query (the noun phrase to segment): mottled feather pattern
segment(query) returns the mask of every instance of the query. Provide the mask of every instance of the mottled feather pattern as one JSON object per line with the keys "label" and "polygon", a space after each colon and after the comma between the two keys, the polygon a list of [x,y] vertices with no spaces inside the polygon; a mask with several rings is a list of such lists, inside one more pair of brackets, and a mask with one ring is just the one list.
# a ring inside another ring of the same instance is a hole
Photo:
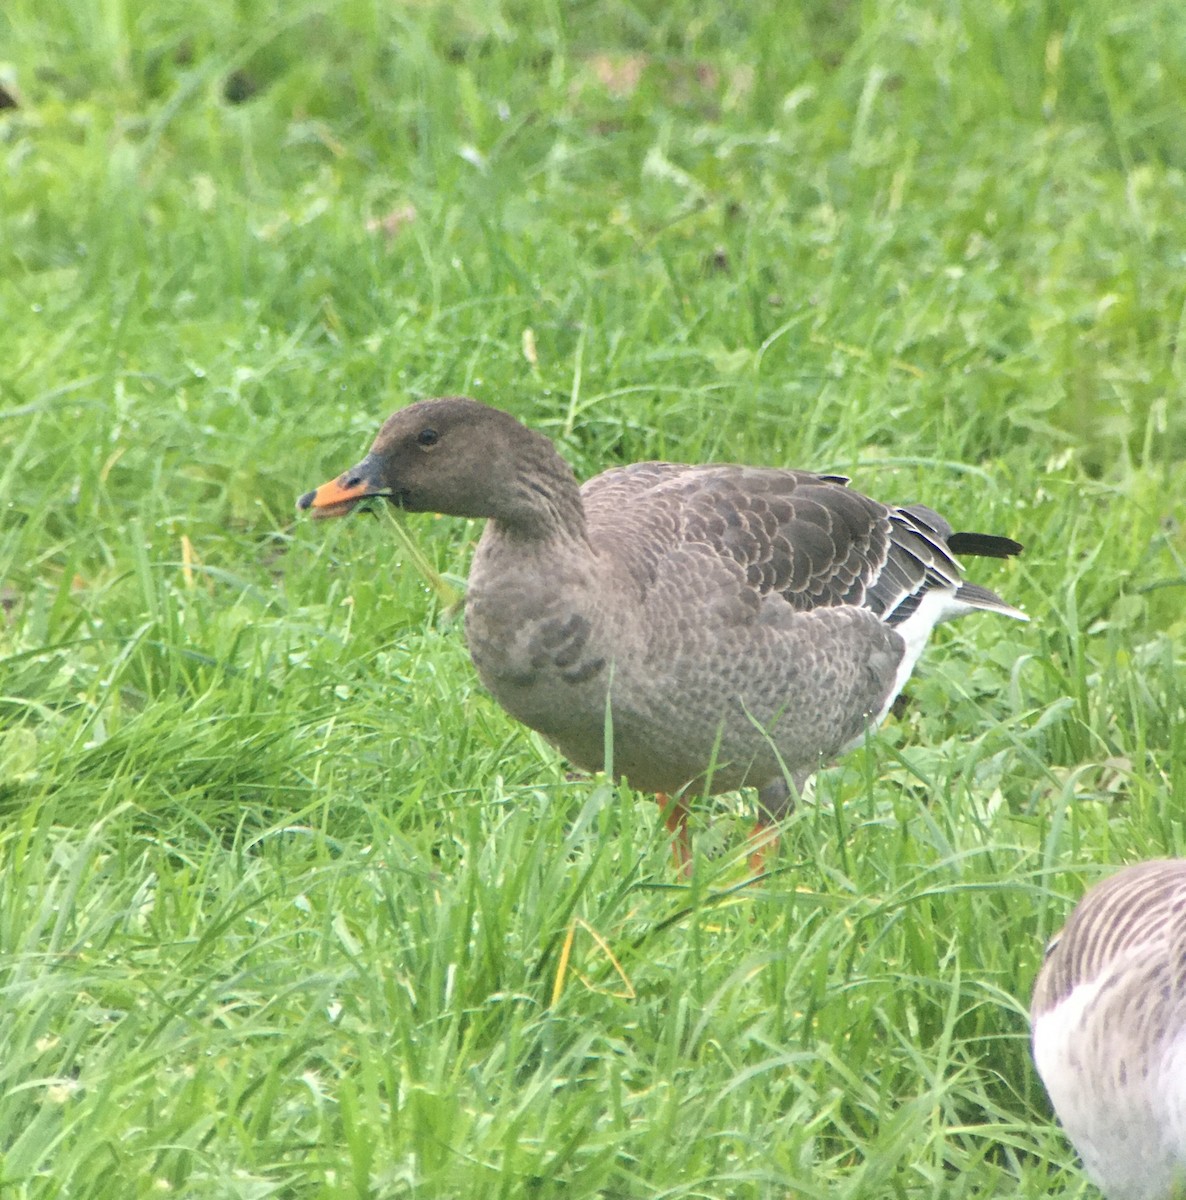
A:
{"label": "mottled feather pattern", "polygon": [[1164,947],[1170,943],[1186,951],[1186,860],[1154,860],[1131,867],[1094,886],[1079,903],[1064,929],[1052,940],[1033,997],[1034,1016],[1038,1016],[1066,998],[1076,986],[1093,981],[1122,956],[1145,944]]}
{"label": "mottled feather pattern", "polygon": [[[673,544],[702,545],[706,552],[731,559],[743,569],[745,585],[760,597],[777,592],[797,611],[844,605],[864,607],[891,625],[906,619],[916,608],[919,598],[931,588],[959,589],[962,580],[959,565],[946,546],[948,537],[963,537],[968,553],[1016,554],[1019,544],[993,535],[953,535],[950,526],[932,510],[921,505],[891,507],[848,489],[846,477],[791,470],[722,465],[691,466],[649,461],[611,470],[586,482],[581,493],[591,529],[630,551],[638,530],[662,530],[663,543],[648,542],[636,549],[648,580],[657,578],[656,562],[664,548]],[[963,598],[969,606],[1013,611],[987,589],[972,587]]]}
{"label": "mottled feather pattern", "polygon": [[[892,508],[848,489],[843,476],[771,468],[646,462],[609,470],[580,489],[588,540],[615,582],[614,594],[631,597],[631,612],[592,614],[597,645],[616,637],[620,650],[633,626],[636,654],[616,656],[614,766],[646,790],[675,791],[690,782],[717,792],[750,783],[761,787],[790,773],[797,787],[819,764],[862,738],[869,723],[882,715],[926,636],[905,647],[891,630],[913,614],[922,596],[936,588],[954,598],[960,585],[959,566],[943,546],[951,527],[926,507]],[[547,638],[538,621],[531,659],[540,667],[528,690],[508,663],[499,669],[493,660],[498,622],[490,619],[485,581],[504,557],[500,534],[491,527],[483,539],[471,579],[471,647],[483,678],[509,710],[553,739],[575,763],[589,768],[601,765],[605,699],[581,701],[590,710],[584,723],[573,719],[574,697],[546,686]],[[991,607],[1020,616],[987,589],[979,589],[959,611]],[[553,590],[518,611],[546,609]],[[593,680],[591,696],[603,696],[604,680]],[[514,568],[497,567],[503,585]]]}
{"label": "mottled feather pattern", "polygon": [[1052,942],[1035,987],[1032,1009],[1034,1058],[1055,1108],[1089,1173],[1110,1200],[1173,1200],[1186,1194],[1186,860],[1146,862],[1126,869],[1090,889]]}

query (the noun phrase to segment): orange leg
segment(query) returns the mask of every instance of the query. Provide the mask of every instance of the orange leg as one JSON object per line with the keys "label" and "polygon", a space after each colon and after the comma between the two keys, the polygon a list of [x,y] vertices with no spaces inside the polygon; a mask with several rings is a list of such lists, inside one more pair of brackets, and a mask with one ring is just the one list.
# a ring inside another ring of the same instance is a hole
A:
{"label": "orange leg", "polygon": [[665,793],[656,793],[656,799],[664,818],[666,826],[672,836],[672,844],[673,856],[678,870],[686,878],[690,878],[692,871],[692,851],[690,835],[687,825],[688,809],[683,797],[678,797],[673,800]]}
{"label": "orange leg", "polygon": [[777,826],[767,818],[759,817],[749,837],[750,852],[748,861],[751,873],[756,877],[765,874],[771,865],[771,861],[777,853],[779,842],[779,832]]}

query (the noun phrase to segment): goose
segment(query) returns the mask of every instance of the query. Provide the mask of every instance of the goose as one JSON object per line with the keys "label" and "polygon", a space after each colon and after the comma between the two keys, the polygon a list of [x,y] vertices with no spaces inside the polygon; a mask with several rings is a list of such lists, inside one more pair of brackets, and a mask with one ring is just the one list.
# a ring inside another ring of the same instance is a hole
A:
{"label": "goose", "polygon": [[499,409],[462,396],[411,403],[385,421],[363,461],[298,499],[298,509],[320,518],[342,516],[369,499],[382,498],[406,510],[486,519],[469,574],[464,623],[471,656],[482,683],[506,711],[553,743],[575,765],[589,772],[605,769],[659,800],[681,870],[692,870],[687,798],[753,787],[759,800],[750,866],[760,874],[777,841],[777,829],[812,772],[861,740],[888,713],[937,622],[983,610],[1028,619],[986,587],[964,581],[956,555],[1010,557],[1022,547],[1007,537],[957,531],[925,505],[888,506],[848,488],[846,476],[758,466],[641,462],[612,468],[580,485],[551,440]]}
{"label": "goose", "polygon": [[1109,1200],[1179,1200],[1186,1195],[1186,859],[1147,861],[1122,870],[1089,889],[1049,948],[1036,982],[1031,1009],[1033,1058],[1055,1109],[1088,1174]]}

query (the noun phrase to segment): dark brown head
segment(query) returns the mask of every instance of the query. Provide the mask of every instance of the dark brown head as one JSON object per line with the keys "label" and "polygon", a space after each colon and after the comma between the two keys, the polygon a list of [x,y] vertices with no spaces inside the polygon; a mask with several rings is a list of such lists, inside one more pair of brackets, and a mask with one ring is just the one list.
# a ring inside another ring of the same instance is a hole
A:
{"label": "dark brown head", "polygon": [[318,518],[344,515],[366,499],[380,496],[410,511],[498,519],[514,525],[530,519],[554,494],[577,491],[572,474],[547,438],[528,429],[509,414],[465,397],[449,397],[419,401],[395,413],[385,422],[365,459],[335,479],[298,498],[297,507]]}

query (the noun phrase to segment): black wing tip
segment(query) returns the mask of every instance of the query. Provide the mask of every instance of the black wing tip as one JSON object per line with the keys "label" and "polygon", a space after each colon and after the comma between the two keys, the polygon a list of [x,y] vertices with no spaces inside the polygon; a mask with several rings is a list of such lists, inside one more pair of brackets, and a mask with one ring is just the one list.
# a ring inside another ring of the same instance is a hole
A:
{"label": "black wing tip", "polygon": [[954,532],[946,539],[948,548],[954,553],[974,557],[1010,558],[1023,552],[1022,544],[1008,537],[974,532]]}

